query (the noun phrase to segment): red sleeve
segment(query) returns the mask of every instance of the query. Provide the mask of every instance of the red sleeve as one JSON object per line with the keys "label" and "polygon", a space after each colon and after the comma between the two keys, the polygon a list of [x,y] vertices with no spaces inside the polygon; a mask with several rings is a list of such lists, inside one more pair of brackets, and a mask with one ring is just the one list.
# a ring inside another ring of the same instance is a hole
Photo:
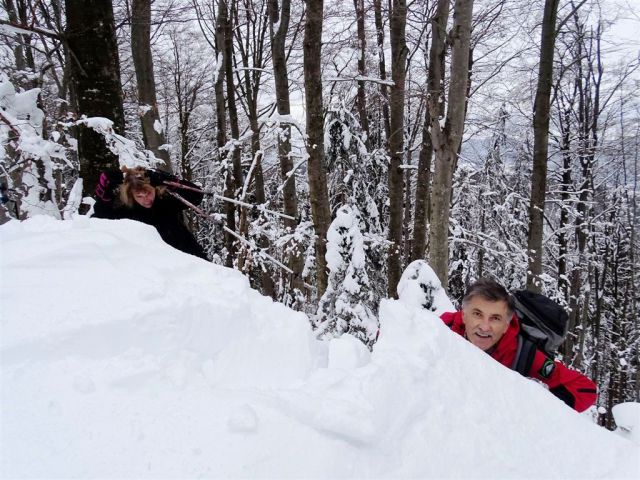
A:
{"label": "red sleeve", "polygon": [[454,321],[454,319],[456,312],[444,312],[440,317],[443,322],[448,326],[450,327]]}
{"label": "red sleeve", "polygon": [[597,398],[597,388],[594,382],[582,374],[574,370],[568,368],[558,361],[554,361],[541,352],[537,350],[528,376],[539,380],[548,385],[550,392],[570,406],[579,412],[584,411],[595,403]]}

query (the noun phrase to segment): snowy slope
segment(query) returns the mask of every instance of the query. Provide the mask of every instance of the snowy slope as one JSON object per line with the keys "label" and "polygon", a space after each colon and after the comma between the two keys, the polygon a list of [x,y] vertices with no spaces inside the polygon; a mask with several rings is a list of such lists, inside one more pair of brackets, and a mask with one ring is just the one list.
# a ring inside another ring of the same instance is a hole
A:
{"label": "snowy slope", "polygon": [[22,223],[12,222],[0,227],[1,255],[0,316],[0,477],[130,478],[263,477],[288,478],[414,477],[481,478],[640,478],[639,446],[594,425],[587,416],[575,413],[539,386],[498,365],[482,352],[450,332],[432,314],[393,300],[381,304],[381,336],[372,355],[348,335],[328,344],[316,341],[305,317],[256,293],[240,273],[210,264],[167,247],[152,228],[136,222],[86,219],[63,221],[40,216]]}

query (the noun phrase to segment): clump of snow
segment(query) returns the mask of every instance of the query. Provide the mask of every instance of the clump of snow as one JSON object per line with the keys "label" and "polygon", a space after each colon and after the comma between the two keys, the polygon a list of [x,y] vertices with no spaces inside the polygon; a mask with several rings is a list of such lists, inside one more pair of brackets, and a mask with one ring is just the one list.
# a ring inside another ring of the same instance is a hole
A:
{"label": "clump of snow", "polygon": [[77,178],[69,194],[66,205],[63,211],[63,218],[66,220],[70,219],[77,215],[79,208],[82,203],[82,194],[83,182],[82,178]]}
{"label": "clump of snow", "polygon": [[150,105],[146,104],[141,104],[139,105],[138,106],[138,114],[141,118],[154,108]]}
{"label": "clump of snow", "polygon": [[616,431],[638,444],[640,445],[640,403],[634,402],[628,402],[616,405],[615,405],[612,410],[616,424],[618,428]]}
{"label": "clump of snow", "polygon": [[[57,188],[54,178],[54,170],[59,167],[55,163],[67,163],[65,147],[42,137],[44,113],[37,105],[40,88],[17,92],[5,73],[0,72],[0,109],[3,118],[0,124],[0,166],[3,172],[2,181],[7,183],[8,188],[17,191],[20,202],[21,216],[49,215],[60,219],[60,212],[53,200],[53,193]],[[16,165],[20,165],[20,174],[15,174]],[[6,172],[12,172],[11,176]]]}
{"label": "clump of snow", "polygon": [[434,313],[438,316],[445,312],[455,311],[456,309],[448,297],[439,279],[433,270],[425,260],[416,260],[407,266],[401,277],[397,287],[397,291],[399,300],[409,306],[416,308],[422,308],[430,311]]}
{"label": "clump of snow", "polygon": [[165,163],[163,159],[159,159],[149,150],[142,150],[138,148],[134,141],[116,133],[113,129],[113,121],[107,118],[101,117],[83,117],[75,123],[79,125],[84,125],[92,129],[104,137],[106,145],[112,153],[119,157],[120,166],[131,168],[140,167],[156,167]]}
{"label": "clump of snow", "polygon": [[79,218],[67,221],[38,217],[22,222],[10,222],[0,227],[0,303],[3,309],[0,318],[0,477],[94,478],[639,478],[639,446],[594,424],[533,383],[507,369],[446,328],[433,313],[388,299],[380,305],[381,335],[371,354],[348,335],[324,344],[315,339],[307,317],[254,292],[241,274],[177,251],[162,242],[154,228],[137,222]]}
{"label": "clump of snow", "polygon": [[364,343],[357,338],[349,334],[345,334],[340,337],[333,339],[329,344],[329,351],[328,364],[329,368],[339,368],[351,370],[363,367],[369,363],[371,359],[371,353]]}

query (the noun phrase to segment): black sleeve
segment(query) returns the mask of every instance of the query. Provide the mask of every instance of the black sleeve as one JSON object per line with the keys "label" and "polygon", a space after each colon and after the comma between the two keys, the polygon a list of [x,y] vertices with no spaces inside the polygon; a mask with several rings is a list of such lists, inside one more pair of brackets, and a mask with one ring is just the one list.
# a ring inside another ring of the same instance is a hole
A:
{"label": "black sleeve", "polygon": [[114,206],[114,202],[112,201],[106,202],[98,198],[94,206],[93,218],[116,219],[120,217],[117,216],[117,212]]}
{"label": "black sleeve", "polygon": [[[199,205],[202,201],[204,195],[199,187],[193,183],[186,180],[181,179],[176,176],[160,170],[152,169],[146,170],[146,173],[152,186],[162,186],[173,192],[177,193],[187,201],[195,205]],[[179,202],[181,205],[181,209],[187,208],[186,207],[185,203]]]}
{"label": "black sleeve", "polygon": [[575,408],[575,397],[564,385],[560,385],[548,391],[561,400],[565,403],[571,408]]}
{"label": "black sleeve", "polygon": [[[168,189],[178,194],[186,200],[194,205],[199,205],[202,201],[204,197],[204,193],[202,192],[200,187],[191,182],[185,180],[179,179],[175,179],[174,181],[179,184],[189,188],[182,188],[178,186],[168,186]],[[187,208],[181,201],[182,209]]]}
{"label": "black sleeve", "polygon": [[94,212],[93,216],[97,218],[116,219],[122,218],[121,212],[121,208],[116,207],[119,186],[123,183],[123,174],[118,170],[108,170],[101,173],[98,183],[95,188],[95,196],[96,202],[94,205]]}

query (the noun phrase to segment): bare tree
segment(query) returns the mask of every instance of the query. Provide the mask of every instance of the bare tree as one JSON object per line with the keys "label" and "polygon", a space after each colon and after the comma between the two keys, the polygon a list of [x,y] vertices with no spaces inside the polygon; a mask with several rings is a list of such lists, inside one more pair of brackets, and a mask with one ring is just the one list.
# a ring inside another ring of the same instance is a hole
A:
{"label": "bare tree", "polygon": [[[362,77],[366,76],[366,43],[365,20],[365,13],[364,0],[353,0],[357,23],[357,34],[359,47],[358,70],[358,74]],[[368,117],[366,97],[365,80],[359,80],[357,89],[357,107],[361,125],[363,130],[367,136],[366,144],[370,146],[370,135]]]}
{"label": "bare tree", "polygon": [[157,103],[153,61],[150,42],[151,12],[151,0],[132,0],[131,9],[131,45],[132,55],[136,76],[139,108],[143,137],[146,148],[152,151],[156,157],[164,161],[163,169],[171,172],[171,165],[168,151],[162,147],[166,142],[159,115]]}
{"label": "bare tree", "polygon": [[327,187],[326,170],[324,158],[324,131],[321,68],[321,50],[323,15],[323,0],[305,0],[306,10],[306,17],[304,37],[304,78],[306,109],[306,116],[309,190],[312,216],[316,238],[315,243],[317,286],[318,297],[322,296],[327,287],[328,276],[326,264],[326,237],[330,222],[330,212]]}
{"label": "bare tree", "polygon": [[[430,130],[435,157],[435,166],[432,197],[432,210],[429,259],[432,267],[444,286],[448,284],[448,238],[450,203],[453,173],[455,169],[463,132],[469,76],[470,38],[473,7],[473,0],[456,0],[454,10],[454,22],[450,36],[452,52],[450,71],[450,81],[447,102],[448,107],[443,127],[440,122],[442,118],[440,101],[443,89],[440,80],[432,86],[438,90],[429,92],[429,112],[431,119],[431,126]],[[439,0],[437,15],[448,13],[448,0]],[[432,45],[432,51],[440,55],[442,46]],[[434,35],[433,42],[441,41]],[[435,64],[439,63],[436,59]]]}
{"label": "bare tree", "polygon": [[[16,70],[20,71],[25,70],[26,66],[25,55],[25,45],[26,47],[25,35],[21,34],[17,34],[18,42],[13,46],[14,58],[15,58]],[[16,25],[21,24],[21,22],[18,17],[18,11],[13,0],[2,0],[2,5],[11,23]]]}
{"label": "bare tree", "polygon": [[414,215],[413,238],[410,261],[424,258],[426,246],[426,232],[430,214],[429,208],[429,204],[431,188],[431,171],[433,152],[431,140],[429,133],[430,118],[428,107],[425,111],[425,117],[422,130],[422,138],[419,156],[416,185]]}
{"label": "bare tree", "polygon": [[[242,67],[242,73],[237,75],[238,79],[239,100],[248,118],[251,131],[251,151],[252,163],[245,184],[253,182],[256,203],[263,205],[266,201],[262,160],[264,155],[262,150],[260,138],[261,126],[259,120],[259,96],[262,84],[262,77],[266,61],[266,49],[265,42],[269,20],[266,14],[266,1],[257,2],[246,0],[241,3],[242,17],[239,16],[239,8],[234,8],[235,26],[235,36]],[[271,271],[263,266],[260,270],[262,292],[275,299],[275,287]],[[244,234],[248,222],[247,209],[243,208],[241,212],[240,227],[240,233]],[[258,239],[258,246],[265,249],[268,245],[268,241],[263,234]],[[245,260],[239,257],[238,263]]]}
{"label": "bare tree", "polygon": [[386,142],[388,141],[390,136],[390,126],[387,83],[383,81],[387,79],[384,50],[384,41],[385,35],[382,14],[381,0],[373,0],[374,6],[374,12],[376,31],[376,35],[378,55],[378,67],[381,80],[383,80],[380,84],[380,92],[382,99],[382,106],[384,130]]}
{"label": "bare tree", "polygon": [[[234,192],[234,177],[228,161],[228,154],[225,150],[227,142],[227,107],[225,102],[224,89],[226,70],[225,64],[228,60],[226,50],[226,29],[228,10],[226,0],[218,0],[215,34],[216,69],[214,79],[214,87],[216,107],[217,131],[216,141],[219,153],[218,160],[224,167],[223,172],[225,180],[225,194],[232,197]],[[232,267],[235,254],[234,236],[230,232],[225,232],[225,245],[227,252],[224,264],[228,267]],[[226,226],[231,231],[235,231],[236,220],[235,215],[235,204],[226,201],[225,208]]]}
{"label": "bare tree", "polygon": [[234,191],[228,191],[226,195],[235,197],[242,187],[243,183],[243,175],[241,163],[241,146],[239,140],[240,134],[238,114],[236,100],[236,90],[234,84],[233,66],[234,56],[234,52],[233,31],[235,27],[234,22],[233,13],[236,8],[236,0],[226,0],[223,2],[226,6],[224,14],[224,22],[223,26],[224,30],[224,68],[226,85],[228,113],[232,144],[231,147],[232,160],[233,182]]}
{"label": "bare tree", "polygon": [[538,279],[542,272],[542,259],[543,219],[545,206],[547,174],[550,99],[553,77],[553,61],[555,49],[556,29],[556,23],[559,0],[545,0],[542,27],[539,68],[534,110],[534,141],[533,168],[531,182],[531,194],[529,210],[530,221],[528,239],[528,253],[529,257],[527,281],[527,288],[534,291],[540,291],[540,283]]}
{"label": "bare tree", "polygon": [[390,297],[395,297],[397,284],[400,280],[401,270],[401,259],[403,208],[403,197],[404,181],[401,167],[404,156],[404,110],[406,67],[406,62],[408,51],[405,34],[407,9],[405,0],[393,0],[390,25],[390,37],[392,57],[392,78],[394,83],[390,91],[390,135],[389,139],[390,161],[388,175],[389,199],[390,204],[389,213],[389,233],[388,238],[392,243],[388,258],[388,293]]}
{"label": "bare tree", "polygon": [[[78,105],[78,114],[90,117],[105,117],[113,121],[113,127],[116,133],[123,134],[125,126],[123,107],[123,97],[120,79],[120,68],[112,4],[111,0],[65,0],[67,22],[66,37],[71,56],[70,69],[73,81],[72,85]],[[118,159],[106,146],[103,136],[85,126],[80,126],[78,133],[78,153],[80,161],[80,171],[84,181],[84,194],[92,192],[101,170],[119,167]]]}
{"label": "bare tree", "polygon": [[418,167],[418,174],[415,198],[415,207],[412,252],[411,259],[415,260],[424,258],[426,246],[426,229],[427,223],[430,219],[431,171],[433,152],[433,145],[429,131],[431,123],[431,109],[437,107],[438,118],[443,115],[444,101],[444,66],[446,46],[446,28],[449,15],[449,1],[438,1],[435,13],[432,20],[431,37],[427,83],[427,96],[428,106],[425,111],[424,125],[422,133],[422,141]]}
{"label": "bare tree", "polygon": [[[280,117],[280,127],[278,137],[278,153],[281,177],[284,184],[282,189],[283,195],[284,213],[294,218],[298,218],[298,203],[296,193],[296,181],[293,169],[293,162],[290,156],[291,152],[291,125],[285,120],[291,113],[290,107],[289,84],[286,61],[285,42],[290,20],[290,13],[291,5],[290,0],[283,0],[278,13],[278,0],[268,0],[268,12],[270,20],[271,47],[276,97],[277,111]],[[292,286],[302,292],[303,286],[301,275],[304,266],[302,257],[299,252],[294,252],[289,259],[289,266],[293,272]],[[285,220],[285,225],[289,230],[294,230],[296,226],[296,220]]]}

